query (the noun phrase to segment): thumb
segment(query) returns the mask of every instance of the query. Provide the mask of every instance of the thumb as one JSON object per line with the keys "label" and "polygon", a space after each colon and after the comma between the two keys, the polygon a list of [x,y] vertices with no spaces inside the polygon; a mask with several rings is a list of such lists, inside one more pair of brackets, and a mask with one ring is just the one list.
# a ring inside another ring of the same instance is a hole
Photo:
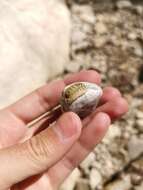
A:
{"label": "thumb", "polygon": [[81,131],[81,122],[79,118],[76,114],[71,112],[63,114],[59,119],[54,125],[43,131],[29,140],[21,144],[18,144],[8,148],[0,150],[0,189],[6,189],[19,182],[29,177],[40,173],[44,171],[60,160],[71,147],[80,135]]}

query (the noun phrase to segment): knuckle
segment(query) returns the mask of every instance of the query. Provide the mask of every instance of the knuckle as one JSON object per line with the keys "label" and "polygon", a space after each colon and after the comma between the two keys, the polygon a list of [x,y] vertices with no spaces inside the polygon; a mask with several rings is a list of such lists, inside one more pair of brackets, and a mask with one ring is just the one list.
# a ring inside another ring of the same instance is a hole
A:
{"label": "knuckle", "polygon": [[41,89],[36,89],[35,92],[35,94],[37,97],[38,102],[40,107],[43,112],[44,109],[44,111],[48,109],[50,107],[48,97],[43,96],[43,95],[40,90]]}
{"label": "knuckle", "polygon": [[67,157],[63,159],[63,161],[65,168],[69,170],[70,171],[74,169],[74,168],[78,166],[79,162],[77,161],[78,160],[71,157],[67,158],[69,157]]}
{"label": "knuckle", "polygon": [[28,141],[27,145],[28,147],[28,151],[29,155],[33,162],[37,163],[35,164],[44,163],[51,154],[52,150],[51,152],[52,147],[47,145],[51,143],[49,143],[44,141],[45,140],[41,137],[39,136],[41,135],[38,135]]}

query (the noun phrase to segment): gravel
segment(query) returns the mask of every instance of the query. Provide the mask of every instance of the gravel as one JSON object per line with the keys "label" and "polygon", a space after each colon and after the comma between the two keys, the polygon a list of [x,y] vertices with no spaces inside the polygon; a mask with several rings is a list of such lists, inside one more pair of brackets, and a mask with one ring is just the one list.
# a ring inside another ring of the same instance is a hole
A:
{"label": "gravel", "polygon": [[[118,0],[114,1],[110,0],[77,0],[79,1],[70,0],[69,4],[72,20],[71,54],[71,64],[64,69],[68,72],[75,72],[85,68],[86,69],[91,68],[100,71],[102,78],[102,86],[112,85],[118,88],[123,94],[129,103],[130,107],[128,114],[118,121],[114,122],[103,141],[99,144],[91,154],[81,165],[79,169],[81,174],[77,179],[72,189],[80,190],[82,185],[83,189],[106,190],[139,190],[143,189],[142,179],[143,153],[143,104],[142,100],[143,96],[143,81],[142,77],[143,73],[143,11],[143,2],[141,1]],[[64,189],[69,189],[69,186],[64,185]],[[70,176],[68,180],[70,181]]]}

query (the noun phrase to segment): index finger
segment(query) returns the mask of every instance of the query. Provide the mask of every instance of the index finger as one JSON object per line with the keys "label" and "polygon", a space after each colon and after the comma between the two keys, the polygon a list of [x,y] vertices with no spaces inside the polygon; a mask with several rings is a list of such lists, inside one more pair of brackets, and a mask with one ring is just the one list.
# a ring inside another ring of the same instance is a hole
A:
{"label": "index finger", "polygon": [[26,124],[27,124],[43,114],[58,104],[61,94],[63,90],[66,85],[77,81],[86,81],[98,84],[100,83],[100,76],[97,72],[92,70],[87,70],[89,71],[82,71],[78,73],[68,75],[63,79],[54,81],[47,84],[36,90],[29,95],[28,95],[17,102],[6,108],[5,111],[11,115],[11,113]]}

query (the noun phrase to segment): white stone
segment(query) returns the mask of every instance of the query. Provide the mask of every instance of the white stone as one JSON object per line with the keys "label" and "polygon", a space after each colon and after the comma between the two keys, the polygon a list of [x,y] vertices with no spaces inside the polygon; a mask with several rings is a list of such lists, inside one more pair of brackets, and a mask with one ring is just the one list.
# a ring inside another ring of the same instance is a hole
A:
{"label": "white stone", "polygon": [[128,39],[132,40],[136,40],[137,38],[137,34],[135,33],[129,33],[128,35]]}
{"label": "white stone", "polygon": [[138,138],[135,136],[133,136],[128,143],[128,147],[129,155],[131,159],[135,159],[137,157],[142,153],[143,153],[143,138]]}
{"label": "white stone", "polygon": [[143,133],[143,119],[139,119],[136,121],[137,127],[141,133],[142,131]]}
{"label": "white stone", "polygon": [[[101,55],[97,53],[94,57],[94,58],[91,63],[90,63],[92,68],[94,69],[95,67],[95,71],[97,68],[100,72],[105,73],[107,72],[107,57],[102,54]],[[104,77],[102,74],[102,78],[105,77],[106,78],[105,74]]]}
{"label": "white stone", "polygon": [[105,186],[105,190],[130,190],[131,186],[130,176],[125,176],[124,178],[120,180],[116,180],[112,183],[110,183],[106,188]]}
{"label": "white stone", "polygon": [[135,190],[143,190],[143,183],[142,181],[141,185],[135,187]]}
{"label": "white stone", "polygon": [[90,190],[90,188],[88,180],[84,179],[79,179],[76,185],[76,188],[73,190]]}
{"label": "white stone", "polygon": [[92,189],[95,189],[99,184],[100,186],[100,184],[102,181],[102,177],[98,170],[94,168],[93,168],[90,173],[89,179],[90,183]]}
{"label": "white stone", "polygon": [[119,0],[121,1],[117,1],[117,6],[119,9],[130,8],[132,7],[132,5],[131,1],[127,0]]}
{"label": "white stone", "polygon": [[139,5],[135,7],[138,14],[142,16],[143,12],[143,6]]}
{"label": "white stone", "polygon": [[95,30],[97,34],[101,34],[99,35],[106,34],[108,32],[107,28],[105,24],[101,22],[97,22],[95,26]]}
{"label": "white stone", "polygon": [[60,190],[73,190],[78,180],[81,175],[80,171],[78,171],[80,170],[76,168],[72,173],[67,179],[61,187]]}
{"label": "white stone", "polygon": [[96,20],[96,18],[93,11],[92,7],[88,5],[79,5],[81,6],[77,5],[74,5],[72,9],[72,12],[77,15],[78,15],[81,20],[89,24],[94,24]]}
{"label": "white stone", "polygon": [[72,36],[71,39],[73,44],[79,44],[83,42],[85,39],[86,41],[86,35],[83,31],[79,30],[76,30],[72,32]]}
{"label": "white stone", "polygon": [[0,94],[0,107],[5,106],[15,101],[19,98],[45,83],[49,79],[54,76],[63,71],[64,67],[68,62],[70,33],[70,19],[69,12],[67,8],[62,1],[54,0],[43,1],[39,0],[6,0],[8,1],[2,0],[0,2],[0,61],[0,79],[1,83]]}
{"label": "white stone", "polygon": [[140,48],[137,49],[136,48],[134,52],[135,54],[136,55],[139,57],[143,57],[143,50]]}
{"label": "white stone", "polygon": [[107,38],[103,36],[97,36],[94,41],[95,45],[95,47],[99,48],[103,47],[106,43],[107,42]]}
{"label": "white stone", "polygon": [[137,118],[139,119],[143,119],[143,112],[142,111],[136,110],[136,112],[135,113]]}
{"label": "white stone", "polygon": [[135,55],[139,57],[142,57],[143,55],[143,51],[142,47],[138,46],[136,48],[135,46],[134,53]]}
{"label": "white stone", "polygon": [[66,70],[69,72],[75,72],[79,71],[81,65],[77,62],[76,61],[72,61],[66,66]]}
{"label": "white stone", "polygon": [[95,155],[92,151],[92,153],[90,153],[86,159],[81,163],[81,167],[85,170],[87,171],[88,170],[91,165],[92,167],[92,164],[95,160]]}
{"label": "white stone", "polygon": [[116,140],[116,138],[121,136],[121,131],[120,126],[119,126],[116,124],[112,124],[107,132],[107,135],[106,133],[104,140],[103,138],[103,142],[106,144],[110,144],[115,138]]}

